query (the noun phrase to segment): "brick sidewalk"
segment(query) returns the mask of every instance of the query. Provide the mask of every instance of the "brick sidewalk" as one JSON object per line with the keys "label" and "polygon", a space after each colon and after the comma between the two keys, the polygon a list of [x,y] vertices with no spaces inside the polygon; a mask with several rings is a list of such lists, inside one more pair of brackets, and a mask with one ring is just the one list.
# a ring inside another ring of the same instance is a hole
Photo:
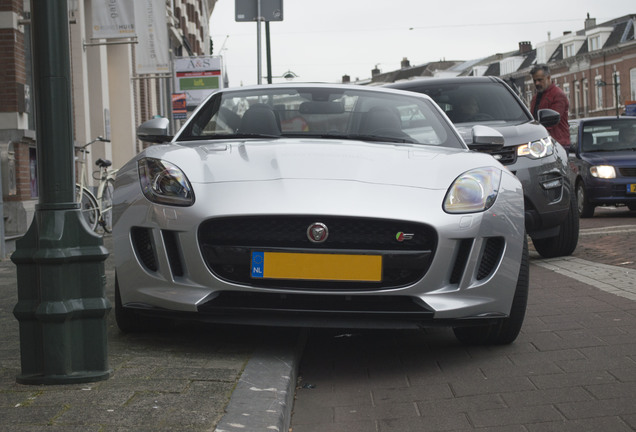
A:
{"label": "brick sidewalk", "polygon": [[636,302],[610,294],[535,265],[531,265],[531,291],[526,321],[519,337],[513,345],[500,347],[469,347],[459,344],[449,329],[432,329],[419,332],[357,331],[340,334],[324,330],[311,331],[300,369],[300,384],[292,418],[292,432],[314,432],[503,431],[611,431],[636,431]]}
{"label": "brick sidewalk", "polygon": [[[423,331],[348,331],[312,330],[304,353],[292,419],[292,432],[405,432],[412,431],[557,432],[606,431],[619,432],[636,431],[636,301],[607,292],[549,269],[550,260],[540,260],[535,251],[531,263],[531,287],[527,314],[521,334],[513,345],[498,347],[468,347],[458,343],[449,329],[428,329]],[[583,220],[579,245],[573,256],[557,263],[565,267],[569,258],[577,263],[600,263],[603,271],[613,271],[622,276],[635,268],[636,220],[622,218],[616,221]],[[601,229],[621,225],[621,228]]]}

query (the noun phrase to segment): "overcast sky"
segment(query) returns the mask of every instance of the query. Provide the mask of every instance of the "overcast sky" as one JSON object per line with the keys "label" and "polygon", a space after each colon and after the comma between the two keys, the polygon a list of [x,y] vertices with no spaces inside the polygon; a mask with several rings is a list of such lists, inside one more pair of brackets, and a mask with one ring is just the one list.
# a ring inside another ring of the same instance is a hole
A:
{"label": "overcast sky", "polygon": [[[406,56],[412,66],[442,59],[451,60],[470,60],[516,50],[520,41],[531,41],[533,48],[540,42],[559,37],[565,32],[582,30],[587,13],[599,23],[636,12],[635,0],[566,0],[554,1],[436,0],[283,0],[283,21],[271,21],[270,27],[273,82],[285,81],[279,77],[289,70],[299,76],[296,81],[340,82],[344,74],[349,75],[352,80],[369,78],[375,65],[383,72],[399,69],[401,60]],[[214,54],[223,56],[231,86],[257,84],[257,24],[253,22],[235,22],[235,0],[218,0],[210,19],[210,31],[214,45]],[[262,48],[261,52],[262,76],[266,77],[265,26],[262,22]]]}

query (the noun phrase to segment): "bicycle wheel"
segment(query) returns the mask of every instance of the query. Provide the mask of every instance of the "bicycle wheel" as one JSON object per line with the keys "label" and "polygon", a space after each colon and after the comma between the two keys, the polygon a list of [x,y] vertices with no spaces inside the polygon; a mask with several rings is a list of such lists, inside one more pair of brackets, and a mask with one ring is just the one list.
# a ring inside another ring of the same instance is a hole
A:
{"label": "bicycle wheel", "polygon": [[97,200],[91,192],[86,188],[76,184],[75,188],[76,196],[76,202],[80,202],[80,209],[85,220],[89,228],[94,231],[97,226],[99,219],[99,212]]}
{"label": "bicycle wheel", "polygon": [[110,233],[112,232],[112,208],[113,204],[114,184],[114,180],[108,178],[103,185],[100,200],[100,223],[105,232]]}

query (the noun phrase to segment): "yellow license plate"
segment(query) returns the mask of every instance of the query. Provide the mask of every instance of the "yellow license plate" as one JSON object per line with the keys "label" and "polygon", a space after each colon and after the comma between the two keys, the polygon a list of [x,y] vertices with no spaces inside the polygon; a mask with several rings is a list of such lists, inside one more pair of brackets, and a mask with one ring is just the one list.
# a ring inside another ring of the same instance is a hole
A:
{"label": "yellow license plate", "polygon": [[352,281],[365,281],[378,282],[382,280],[382,256],[378,255],[325,254],[271,252],[252,252],[251,275],[254,278],[281,279],[315,280]]}
{"label": "yellow license plate", "polygon": [[629,184],[628,187],[628,192],[631,193],[636,193],[636,184]]}

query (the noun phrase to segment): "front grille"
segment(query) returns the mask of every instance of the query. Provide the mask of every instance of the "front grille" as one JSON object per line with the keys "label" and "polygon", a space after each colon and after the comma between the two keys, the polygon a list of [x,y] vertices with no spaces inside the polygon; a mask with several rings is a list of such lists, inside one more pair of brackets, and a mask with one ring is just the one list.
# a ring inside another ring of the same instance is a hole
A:
{"label": "front grille", "polygon": [[516,147],[504,147],[500,149],[492,151],[483,151],[486,153],[490,154],[503,165],[510,165],[515,163],[517,159]]}
{"label": "front grille", "polygon": [[[356,289],[378,289],[403,286],[413,283],[422,278],[428,269],[437,244],[436,231],[428,225],[402,221],[365,218],[307,216],[249,217],[211,219],[201,224],[198,233],[199,244],[209,269],[217,276],[228,281],[252,286],[301,289],[343,290]],[[364,253],[383,255],[382,282],[324,281],[308,281],[277,279],[251,278],[251,251],[291,251],[299,253]],[[312,243],[307,236],[307,228],[316,221],[328,226],[329,234],[324,243]],[[413,234],[412,238],[401,242],[395,238],[399,232]]]}
{"label": "front grille", "polygon": [[629,196],[633,196],[634,195],[628,192],[629,184],[623,183],[619,183],[617,184],[613,184],[611,188],[611,196],[614,198],[624,198]]}
{"label": "front grille", "polygon": [[625,168],[619,168],[619,172],[622,177],[636,177],[636,167],[629,167]]}

